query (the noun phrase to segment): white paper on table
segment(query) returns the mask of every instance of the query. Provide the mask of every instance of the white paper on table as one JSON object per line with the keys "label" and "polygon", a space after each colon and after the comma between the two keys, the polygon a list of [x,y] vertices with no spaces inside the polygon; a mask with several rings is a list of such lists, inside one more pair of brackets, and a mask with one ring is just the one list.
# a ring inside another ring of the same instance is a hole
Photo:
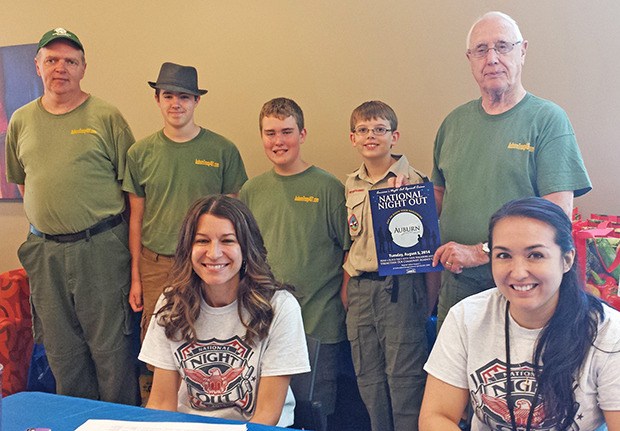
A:
{"label": "white paper on table", "polygon": [[89,419],[74,431],[247,431],[246,424],[216,424],[200,423],[178,422],[147,422],[131,421],[109,420]]}

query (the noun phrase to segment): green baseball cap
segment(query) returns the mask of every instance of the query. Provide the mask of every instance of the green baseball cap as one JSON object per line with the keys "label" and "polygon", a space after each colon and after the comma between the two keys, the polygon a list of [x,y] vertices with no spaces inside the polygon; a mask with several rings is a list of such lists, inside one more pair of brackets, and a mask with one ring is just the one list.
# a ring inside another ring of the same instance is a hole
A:
{"label": "green baseball cap", "polygon": [[61,27],[50,30],[41,37],[39,42],[37,51],[44,47],[53,41],[61,38],[66,39],[73,43],[76,47],[84,52],[83,46],[78,37],[73,33]]}

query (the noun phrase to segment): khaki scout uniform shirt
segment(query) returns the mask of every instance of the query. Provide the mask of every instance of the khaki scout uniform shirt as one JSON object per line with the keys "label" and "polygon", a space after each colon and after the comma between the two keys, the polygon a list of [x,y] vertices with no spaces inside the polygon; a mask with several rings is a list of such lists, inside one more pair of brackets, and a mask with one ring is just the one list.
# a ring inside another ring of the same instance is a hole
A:
{"label": "khaki scout uniform shirt", "polygon": [[365,272],[374,272],[378,271],[378,266],[370,205],[369,190],[388,188],[387,179],[401,174],[408,180],[408,184],[416,184],[428,181],[428,178],[410,166],[406,156],[395,156],[396,162],[392,164],[382,179],[375,183],[369,178],[364,164],[356,171],[348,175],[345,188],[348,223],[352,244],[350,248],[347,260],[343,266],[350,276],[358,276]]}

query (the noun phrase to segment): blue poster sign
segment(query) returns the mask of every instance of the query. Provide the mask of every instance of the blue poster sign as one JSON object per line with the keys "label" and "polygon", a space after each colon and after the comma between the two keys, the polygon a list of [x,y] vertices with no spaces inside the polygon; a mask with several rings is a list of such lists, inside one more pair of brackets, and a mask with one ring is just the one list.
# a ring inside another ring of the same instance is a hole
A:
{"label": "blue poster sign", "polygon": [[378,271],[380,276],[441,271],[443,268],[440,263],[436,268],[432,266],[433,255],[441,243],[432,182],[408,185],[397,188],[378,189],[369,191],[370,202],[378,263]]}

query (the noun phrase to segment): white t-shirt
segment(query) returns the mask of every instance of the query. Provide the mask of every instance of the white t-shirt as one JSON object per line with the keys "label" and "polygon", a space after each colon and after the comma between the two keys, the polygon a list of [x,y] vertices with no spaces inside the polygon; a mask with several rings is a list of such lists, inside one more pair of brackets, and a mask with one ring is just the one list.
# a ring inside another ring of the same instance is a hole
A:
{"label": "white t-shirt", "polygon": [[[491,289],[465,299],[452,307],[442,327],[435,345],[424,368],[430,374],[438,379],[451,385],[469,390],[471,403],[475,414],[472,424],[472,430],[510,430],[510,417],[506,402],[506,362],[504,329],[506,300],[497,289]],[[604,423],[603,410],[620,410],[620,353],[605,353],[600,350],[617,352],[620,348],[620,313],[605,305],[605,318],[598,328],[598,335],[594,343],[597,348],[590,348],[581,372],[576,381],[575,397],[579,407],[571,431],[583,430],[592,431]],[[541,329],[532,330],[521,327],[510,317],[509,321],[510,333],[511,377],[517,422],[525,426],[536,387],[536,381],[532,366],[535,343]],[[554,426],[546,421],[540,401],[532,419],[532,430],[555,430]]]}
{"label": "white t-shirt", "polygon": [[[216,308],[211,307],[201,300],[200,314],[195,325],[198,341],[194,343],[172,341],[166,338],[163,327],[158,324],[154,315],[151,321],[138,359],[159,368],[178,371],[183,379],[178,396],[178,411],[188,413],[246,421],[250,421],[254,413],[259,382],[261,377],[299,374],[310,371],[307,349],[299,304],[292,294],[286,291],[277,291],[271,301],[275,313],[268,336],[253,347],[243,340],[246,331],[239,318],[237,310],[237,301],[227,306]],[[294,398],[289,388],[278,426],[290,426],[293,422]],[[159,309],[163,302],[162,294],[155,309]]]}

